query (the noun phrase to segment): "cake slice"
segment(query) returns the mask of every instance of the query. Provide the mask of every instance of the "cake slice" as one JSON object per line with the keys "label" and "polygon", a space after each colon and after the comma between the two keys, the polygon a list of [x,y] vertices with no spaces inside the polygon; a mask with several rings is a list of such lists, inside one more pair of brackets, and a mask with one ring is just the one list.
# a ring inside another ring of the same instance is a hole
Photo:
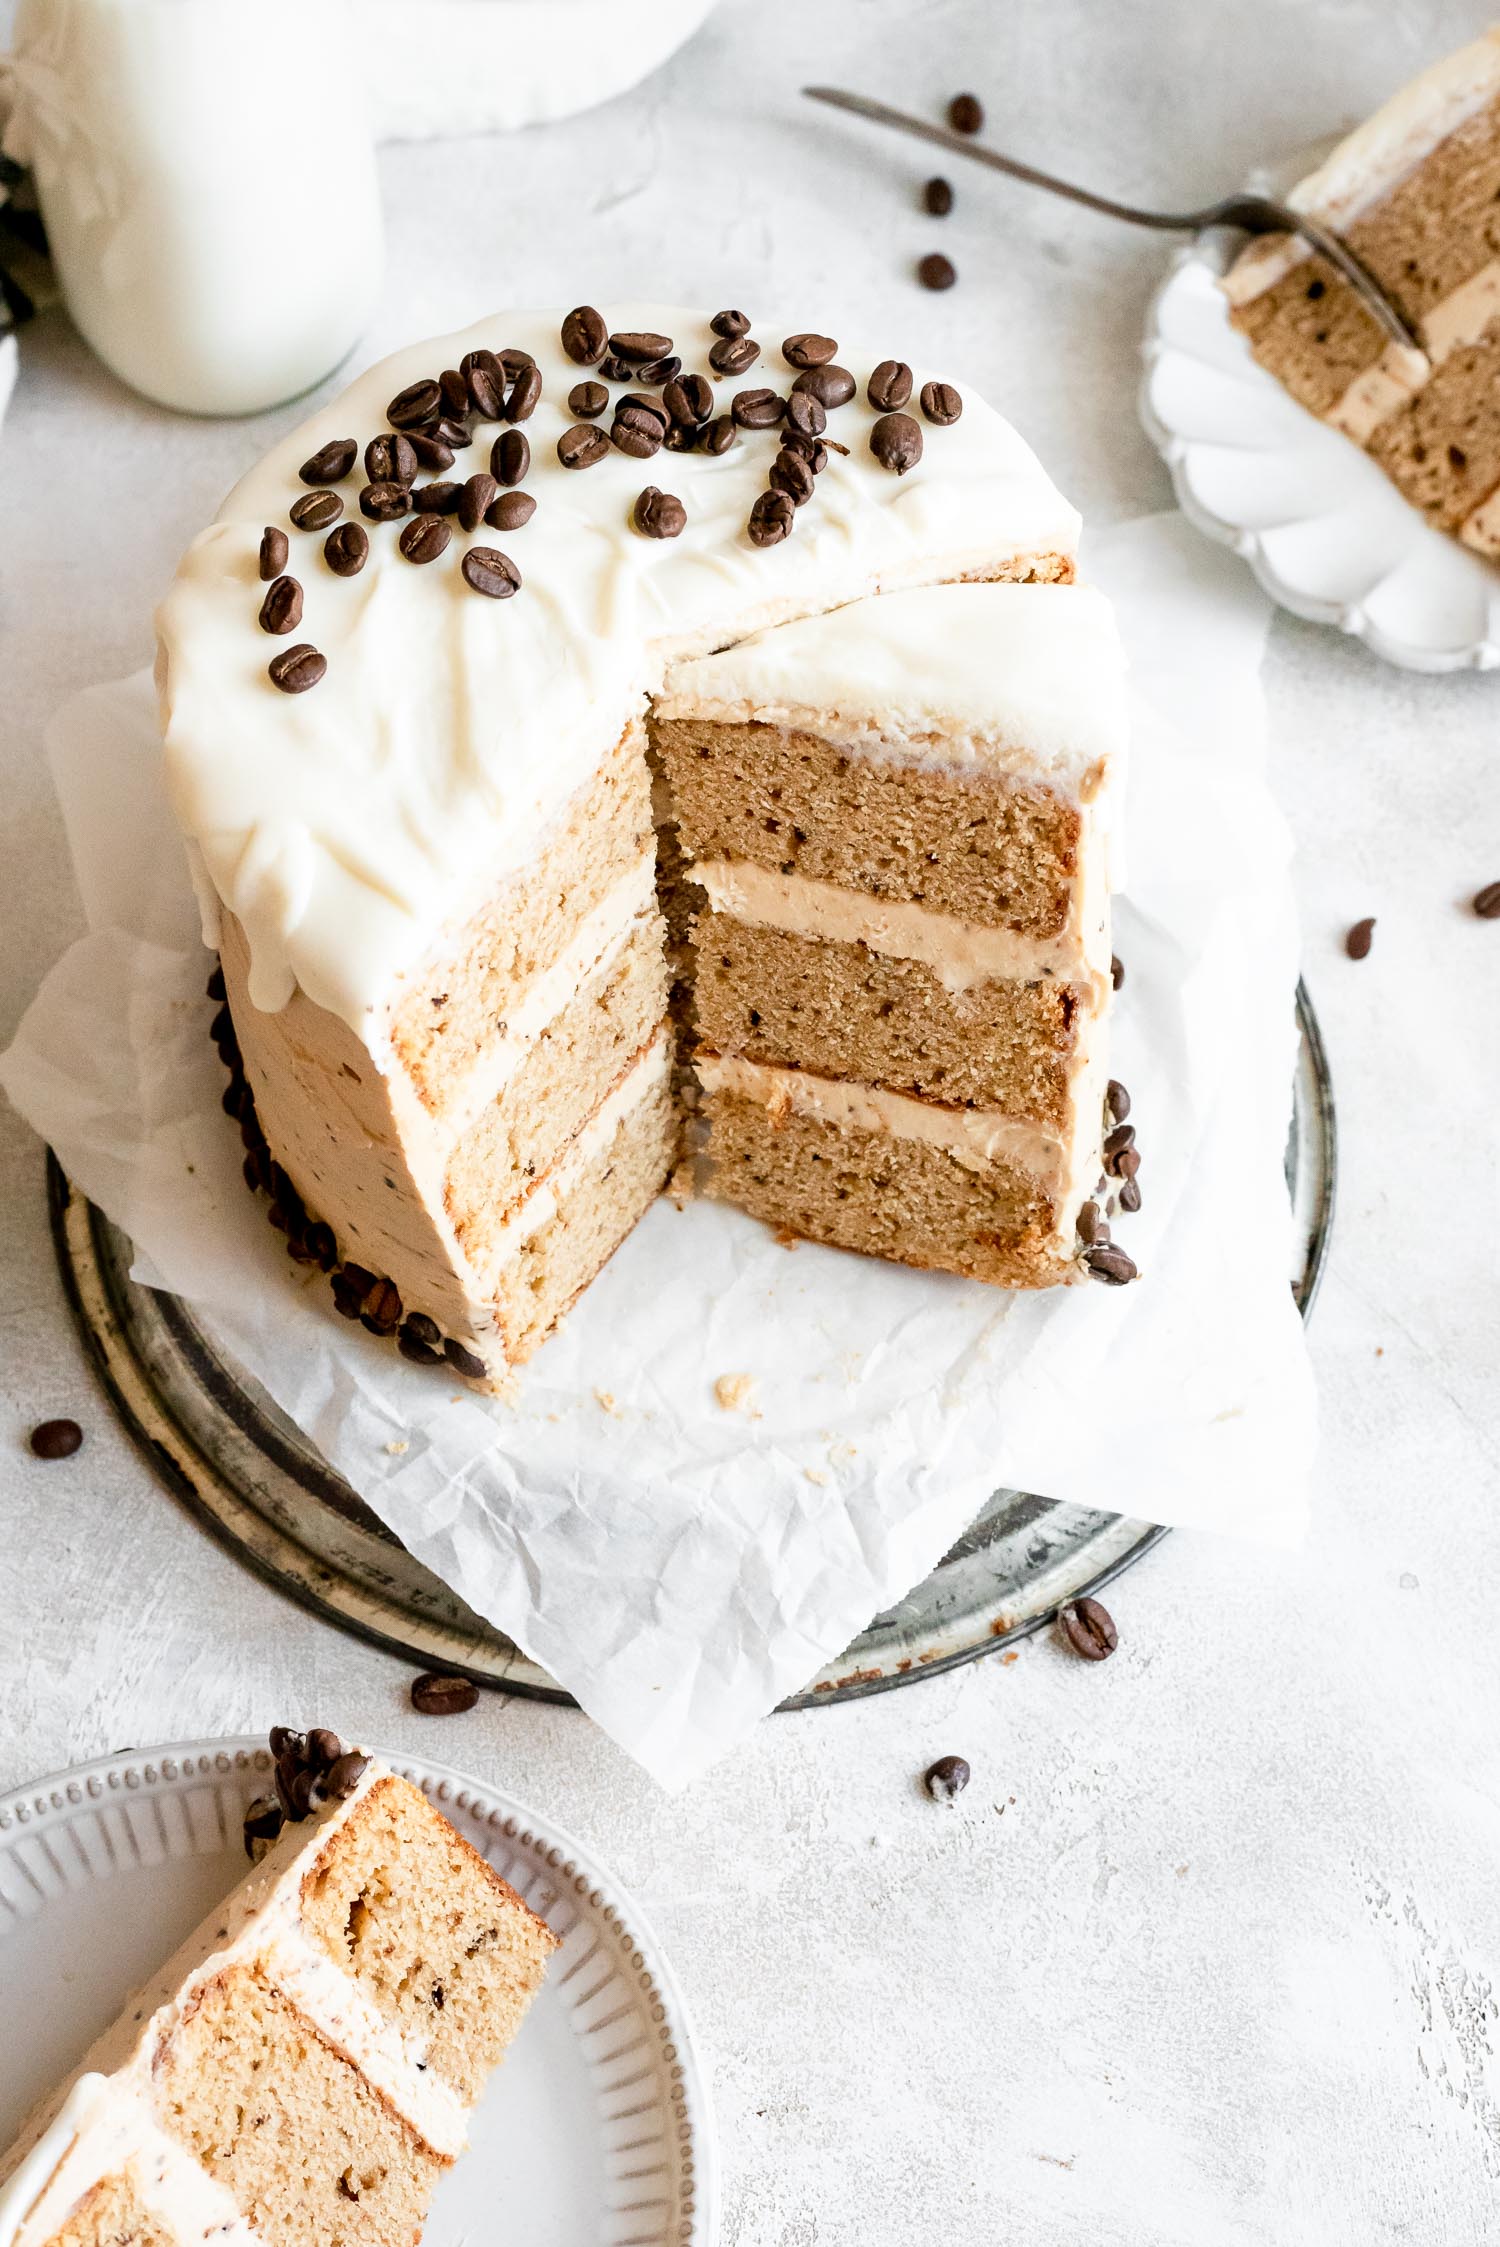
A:
{"label": "cake slice", "polygon": [[1420,352],[1393,345],[1341,276],[1300,238],[1274,234],[1252,242],[1224,277],[1234,324],[1247,336],[1255,356],[1306,408],[1362,446],[1429,521],[1484,555],[1500,554],[1500,26],[1404,86],[1291,192],[1290,203],[1339,233],[1405,314],[1422,342]]}
{"label": "cake slice", "polygon": [[558,1939],[414,1786],[326,1732],[274,1733],[278,1800],[251,1805],[246,1844],[261,1861],[133,2000],[62,2090],[42,2108],[2,2167],[0,2230],[10,2247],[195,2247],[211,2238],[227,2247],[409,2247],[419,2239],[432,2190],[466,2144],[466,2115],[518,2029]]}
{"label": "cake slice", "polygon": [[[1111,990],[1109,838],[1124,749],[1122,660],[1108,603],[1093,590],[994,582],[897,592],[762,633],[672,672],[652,714],[652,735],[677,839],[688,939],[686,993],[707,1160],[705,1189],[792,1234],[1014,1288],[1085,1278],[1094,1228],[1081,1213],[1100,1171],[1106,1088],[1102,1033]],[[1131,1276],[1117,1251],[1108,1277]]]}

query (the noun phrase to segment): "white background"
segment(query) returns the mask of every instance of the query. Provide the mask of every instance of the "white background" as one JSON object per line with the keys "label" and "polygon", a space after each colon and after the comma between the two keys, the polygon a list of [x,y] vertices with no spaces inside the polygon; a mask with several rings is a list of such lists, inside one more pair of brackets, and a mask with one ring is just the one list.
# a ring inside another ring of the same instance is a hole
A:
{"label": "white background", "polygon": [[[879,1701],[765,1723],[749,1747],[670,1803],[577,1715],[494,1699],[445,1726],[409,1713],[404,1665],[340,1638],[258,1584],[190,1525],[109,1423],[68,1327],[45,1226],[40,1148],[0,1115],[0,1479],[4,1542],[0,1786],[111,1748],[299,1717],[465,1764],[569,1824],[631,1884],[665,1937],[703,2031],[719,2101],[732,2247],[909,2247],[914,2239],[1088,2247],[1466,2247],[1500,2230],[1500,1651],[1496,1627],[1500,925],[1474,920],[1465,901],[1500,872],[1496,683],[1400,676],[1334,636],[1282,619],[1268,655],[1275,784],[1298,833],[1307,976],[1329,1040],[1344,1137],[1333,1265],[1312,1331],[1326,1426],[1313,1535],[1299,1556],[1174,1535],[1112,1594],[1121,1651],[1094,1669],[1046,1644]],[[1036,0],[922,6],[886,0],[728,0],[703,34],[638,95],[544,135],[386,150],[390,279],[364,358],[497,305],[641,291],[684,302],[822,294],[830,332],[927,319],[936,357],[985,382],[1095,522],[1164,505],[1167,483],[1133,417],[1137,338],[1161,246],[955,169],[956,213],[933,223],[915,208],[925,158],[796,103],[798,83],[828,78],[933,111],[962,83],[985,95],[995,142],[1141,199],[1190,202],[1234,183],[1251,163],[1351,119],[1423,60],[1482,28],[1487,6],[1398,0]],[[20,386],[0,437],[0,1038],[78,924],[39,734],[64,696],[147,655],[149,600],[226,486],[303,407],[243,424],[189,424],[127,397],[52,317],[25,335]],[[33,1420],[64,1411],[85,1421],[89,1445],[71,1465],[33,1463],[23,1441]],[[969,1757],[976,1780],[952,1815],[924,1802],[915,1775],[947,1750]],[[918,300],[908,268],[930,246],[954,256],[960,288]],[[1370,912],[1380,921],[1367,962],[1342,956],[1343,929]]]}

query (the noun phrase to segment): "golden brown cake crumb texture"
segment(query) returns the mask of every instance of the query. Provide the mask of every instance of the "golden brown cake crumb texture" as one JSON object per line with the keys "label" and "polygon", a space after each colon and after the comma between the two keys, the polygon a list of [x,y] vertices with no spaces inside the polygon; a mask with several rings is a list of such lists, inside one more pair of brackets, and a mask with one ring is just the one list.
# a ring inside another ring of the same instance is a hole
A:
{"label": "golden brown cake crumb texture", "polygon": [[118,2174],[104,2177],[85,2194],[71,2212],[65,2223],[51,2236],[45,2247],[181,2247],[174,2232],[162,2224],[141,2201],[129,2175]]}

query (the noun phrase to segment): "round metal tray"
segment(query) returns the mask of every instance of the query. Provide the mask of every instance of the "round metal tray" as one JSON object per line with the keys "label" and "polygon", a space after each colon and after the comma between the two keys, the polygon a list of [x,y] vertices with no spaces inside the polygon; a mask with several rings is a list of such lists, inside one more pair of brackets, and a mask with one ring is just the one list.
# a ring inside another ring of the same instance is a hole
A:
{"label": "round metal tray", "polygon": [[[330,1621],[405,1656],[419,1668],[464,1673],[482,1685],[568,1704],[572,1697],[410,1555],[252,1379],[214,1346],[182,1300],[132,1281],[130,1240],[73,1186],[49,1155],[49,1208],[62,1278],[81,1336],[118,1414],[168,1486],[200,1521],[262,1576]],[[842,1655],[782,1706],[803,1708],[894,1687],[1007,1646],[1049,1622],[1060,1604],[1106,1585],[1168,1532],[1159,1526],[1001,1489],[925,1581],[869,1625]],[[1332,1091],[1320,1034],[1304,989],[1298,991],[1300,1039],[1286,1167],[1296,1220],[1293,1290],[1304,1317],[1311,1308],[1326,1256],[1334,1207],[1336,1144]]]}

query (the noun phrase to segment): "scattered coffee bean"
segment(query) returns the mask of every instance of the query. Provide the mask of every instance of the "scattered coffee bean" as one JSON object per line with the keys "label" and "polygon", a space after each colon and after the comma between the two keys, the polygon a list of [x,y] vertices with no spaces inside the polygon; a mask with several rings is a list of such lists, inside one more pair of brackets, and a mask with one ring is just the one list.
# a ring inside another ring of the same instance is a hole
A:
{"label": "scattered coffee bean", "polygon": [[472,409],[483,420],[494,422],[503,419],[506,385],[505,370],[496,355],[486,349],[464,355],[460,370]]}
{"label": "scattered coffee bean", "polygon": [[942,176],[934,176],[925,183],[923,190],[923,207],[929,215],[941,217],[949,215],[953,207],[954,193],[951,184]]}
{"label": "scattered coffee bean", "polygon": [[984,122],[984,111],[979,98],[970,92],[963,92],[953,97],[948,108],[948,122],[953,130],[965,134],[974,134],[980,131]]}
{"label": "scattered coffee bean", "polygon": [[343,515],[344,503],[340,496],[330,491],[318,491],[309,493],[294,503],[290,510],[290,519],[298,529],[313,532],[327,529]]}
{"label": "scattered coffee bean", "polygon": [[508,381],[513,381],[522,370],[536,363],[532,355],[522,347],[514,346],[501,347],[498,357]]}
{"label": "scattered coffee bean", "polygon": [[461,567],[463,576],[472,589],[491,598],[504,599],[513,596],[522,584],[521,574],[514,563],[498,549],[474,546],[465,554]]}
{"label": "scattered coffee bean", "polygon": [[281,574],[289,556],[289,543],[285,533],[276,526],[266,526],[260,544],[258,561],[259,575],[261,582],[268,582]]}
{"label": "scattered coffee bean", "polygon": [[937,1760],[924,1774],[924,1785],[927,1793],[935,1801],[951,1805],[971,1781],[971,1769],[967,1760],[957,1755],[945,1755]]}
{"label": "scattered coffee bean", "polygon": [[470,1680],[460,1676],[426,1673],[413,1681],[410,1691],[411,1705],[420,1714],[438,1716],[466,1713],[478,1703],[480,1689]]}
{"label": "scattered coffee bean", "polygon": [[250,1861],[258,1864],[279,1836],[285,1823],[285,1816],[279,1802],[268,1796],[260,1796],[251,1801],[244,1812],[242,1830],[245,1852]]}
{"label": "scattered coffee bean", "polygon": [[444,553],[451,541],[451,530],[440,514],[415,514],[404,524],[398,542],[402,556],[414,564],[423,565],[433,562]]}
{"label": "scattered coffee bean", "polygon": [[508,491],[501,494],[486,512],[485,521],[488,527],[505,531],[512,531],[524,526],[535,512],[536,502],[530,495],[514,491]]}
{"label": "scattered coffee bean", "polygon": [[1090,1248],[1085,1259],[1091,1275],[1110,1285],[1124,1285],[1138,1278],[1138,1271],[1132,1259],[1116,1246],[1107,1243]]}
{"label": "scattered coffee bean", "polygon": [[361,525],[351,521],[334,528],[325,542],[323,551],[326,563],[336,576],[346,578],[356,575],[365,567],[369,549],[368,537]]}
{"label": "scattered coffee bean", "polygon": [[423,1337],[415,1319],[407,1319],[397,1334],[397,1346],[400,1355],[415,1364],[431,1367],[442,1363],[442,1351]]}
{"label": "scattered coffee bean", "polygon": [[321,1777],[326,1777],[328,1771],[343,1752],[343,1742],[330,1728],[320,1727],[308,1731],[306,1746],[306,1763]]}
{"label": "scattered coffee bean", "polygon": [[1125,968],[1118,955],[1112,955],[1111,964],[1111,981],[1113,990],[1117,992],[1122,986],[1125,979]]}
{"label": "scattered coffee bean", "polygon": [[609,353],[626,362],[637,363],[655,361],[671,353],[674,344],[671,337],[648,331],[627,331],[610,334],[608,338]]}
{"label": "scattered coffee bean", "polygon": [[943,427],[951,426],[961,418],[963,407],[961,395],[954,386],[945,382],[930,381],[923,385],[920,395],[921,409],[926,420],[934,426]]}
{"label": "scattered coffee bean", "polygon": [[1120,1188],[1119,1197],[1120,1208],[1128,1213],[1134,1214],[1139,1211],[1142,1205],[1142,1194],[1138,1181],[1133,1175],[1125,1178]]}
{"label": "scattered coffee bean", "polygon": [[663,400],[644,392],[630,392],[616,403],[616,417],[655,429],[664,437],[671,424],[671,416]]}
{"label": "scattered coffee bean", "polygon": [[451,1336],[444,1342],[444,1354],[448,1363],[454,1370],[470,1379],[484,1378],[487,1370],[483,1360]]}
{"label": "scattered coffee bean", "polygon": [[712,384],[702,374],[692,373],[675,379],[664,387],[662,401],[673,422],[683,426],[696,427],[706,423],[714,414],[715,392]]}
{"label": "scattered coffee bean", "polygon": [[902,476],[922,459],[923,441],[920,425],[906,413],[897,412],[884,415],[873,424],[869,439],[870,450],[877,462],[889,472]]}
{"label": "scattered coffee bean", "polygon": [[665,430],[659,423],[645,416],[632,417],[617,415],[610,430],[610,440],[615,447],[634,459],[650,459],[661,449],[665,436]]}
{"label": "scattered coffee bean", "polygon": [[543,383],[541,372],[534,364],[519,370],[505,403],[505,419],[515,425],[531,418],[542,395]]}
{"label": "scattered coffee bean", "polygon": [[786,404],[781,395],[767,388],[758,388],[738,392],[731,402],[731,412],[734,423],[740,427],[759,430],[773,427],[782,420]]}
{"label": "scattered coffee bean", "polygon": [[473,443],[473,435],[466,423],[446,416],[429,424],[427,432],[436,440],[445,444],[456,451],[467,447]]}
{"label": "scattered coffee bean", "polygon": [[454,448],[429,430],[412,429],[406,433],[406,437],[420,467],[431,473],[440,473],[453,465],[455,455]]}
{"label": "scattered coffee bean", "polygon": [[443,415],[457,419],[464,416],[472,409],[467,383],[458,369],[450,369],[442,372],[438,380]]}
{"label": "scattered coffee bean", "polygon": [[696,450],[701,432],[698,426],[679,423],[674,421],[669,427],[664,440],[665,449],[674,453],[686,453]]}
{"label": "scattered coffee bean", "polygon": [[368,1296],[377,1283],[375,1275],[357,1264],[347,1263],[332,1275],[332,1290],[335,1306],[340,1315],[353,1319],[358,1317]]}
{"label": "scattered coffee bean", "polygon": [[325,1781],[325,1791],[332,1800],[345,1800],[355,1791],[369,1763],[369,1758],[352,1748],[336,1757],[328,1770]]}
{"label": "scattered coffee bean", "polygon": [[1063,1638],[1073,1652],[1084,1659],[1094,1662],[1105,1660],[1117,1649],[1118,1633],[1112,1617],[1098,1600],[1088,1596],[1066,1603],[1058,1610],[1057,1623]]}
{"label": "scattered coffee bean", "polygon": [[906,363],[894,359],[886,359],[878,364],[869,378],[866,394],[869,404],[879,412],[889,412],[904,406],[910,399],[913,386],[912,370]]}
{"label": "scattered coffee bean", "polygon": [[718,373],[731,376],[738,376],[747,370],[760,356],[760,346],[749,334],[719,339],[709,351],[709,365]]}
{"label": "scattered coffee bean", "polygon": [[836,357],[838,347],[835,339],[812,333],[801,333],[785,339],[782,345],[782,355],[787,365],[798,371],[824,365]]}
{"label": "scattered coffee bean", "polygon": [[1472,909],[1477,916],[1486,919],[1500,919],[1500,881],[1485,885],[1472,899]]}
{"label": "scattered coffee bean", "polygon": [[504,431],[491,446],[490,471],[497,484],[510,488],[522,482],[529,471],[531,460],[530,442],[522,430],[512,428]]}
{"label": "scattered coffee bean", "polygon": [[781,440],[783,449],[797,454],[808,464],[814,476],[820,475],[827,464],[829,448],[822,438],[809,436],[800,430],[783,426]]}
{"label": "scattered coffee bean", "polygon": [[580,419],[587,420],[596,418],[605,411],[609,404],[609,392],[605,384],[595,381],[583,381],[574,386],[568,397],[568,410]]}
{"label": "scattered coffee bean", "polygon": [[1345,942],[1346,953],[1353,960],[1362,960],[1369,955],[1372,945],[1373,934],[1376,923],[1373,917],[1366,917],[1349,929]]}
{"label": "scattered coffee bean", "polygon": [[314,486],[325,486],[338,482],[350,472],[357,454],[357,446],[354,438],[329,441],[302,464],[298,472],[301,482]]}
{"label": "scattered coffee bean", "polygon": [[298,694],[313,687],[326,675],[327,659],[312,645],[302,644],[276,655],[268,667],[268,673],[273,684],[283,693]]}
{"label": "scattered coffee bean", "polygon": [[654,486],[646,486],[638,496],[632,512],[632,524],[641,535],[656,540],[673,539],[680,535],[686,524],[686,510],[679,498]]}
{"label": "scattered coffee bean", "polygon": [[285,575],[276,579],[269,587],[262,604],[258,619],[261,630],[281,637],[295,629],[301,620],[303,611],[303,592],[297,579]]}
{"label": "scattered coffee bean", "polygon": [[731,414],[721,414],[708,424],[702,434],[700,442],[702,450],[713,456],[720,456],[733,447],[738,440],[736,422]]}
{"label": "scattered coffee bean", "polygon": [[443,409],[439,384],[427,377],[407,386],[389,402],[385,416],[393,429],[410,430],[435,419]]}
{"label": "scattered coffee bean", "polygon": [[405,483],[381,482],[365,486],[361,491],[359,501],[361,511],[370,521],[383,522],[395,520],[407,514],[412,504],[411,490]]}
{"label": "scattered coffee bean", "polygon": [[790,534],[794,519],[794,503],[782,492],[775,489],[760,493],[753,504],[747,528],[750,541],[758,547],[769,547],[781,542]]}
{"label": "scattered coffee bean", "polygon": [[733,339],[741,337],[748,333],[751,323],[748,316],[740,310],[726,309],[718,312],[710,319],[709,325],[712,332],[720,338]]}
{"label": "scattered coffee bean", "polygon": [[69,1418],[58,1418],[43,1422],[32,1430],[29,1441],[33,1454],[40,1459],[54,1461],[73,1456],[82,1447],[83,1433],[79,1424]]}
{"label": "scattered coffee bean", "polygon": [[951,260],[941,253],[929,253],[920,260],[917,267],[917,277],[923,286],[934,291],[943,291],[953,286],[957,278],[957,271]]}
{"label": "scattered coffee bean", "polygon": [[460,525],[467,532],[473,533],[485,518],[489,508],[497,495],[498,486],[496,477],[484,472],[476,472],[467,479],[461,489],[457,510]]}
{"label": "scattered coffee bean", "polygon": [[608,382],[630,382],[637,379],[639,370],[635,364],[609,353],[597,364],[599,377]]}
{"label": "scattered coffee bean", "polygon": [[857,384],[851,372],[840,365],[829,363],[800,373],[792,387],[795,392],[810,393],[830,412],[849,402],[856,394]]}
{"label": "scattered coffee bean", "polygon": [[382,1337],[393,1335],[401,1320],[403,1306],[398,1290],[389,1278],[378,1278],[367,1292],[360,1314],[361,1323],[370,1331]]}
{"label": "scattered coffee bean", "polygon": [[419,514],[443,515],[457,512],[463,486],[458,481],[435,481],[424,485],[414,487],[410,495],[412,509]]}
{"label": "scattered coffee bean", "polygon": [[400,485],[410,484],[417,474],[419,463],[412,441],[405,434],[387,432],[371,440],[365,449],[364,462],[367,477],[370,484],[393,483]]}
{"label": "scattered coffee bean", "polygon": [[639,364],[633,370],[634,379],[655,386],[664,386],[677,378],[681,371],[682,361],[679,355],[672,354],[655,361]]}
{"label": "scattered coffee bean", "polygon": [[1134,1146],[1136,1135],[1134,1126],[1127,1122],[1118,1125],[1108,1133],[1103,1144],[1103,1153],[1107,1172],[1121,1155]]}
{"label": "scattered coffee bean", "polygon": [[1097,1202],[1091,1199],[1085,1201],[1079,1209],[1075,1229],[1078,1240],[1085,1247],[1108,1241],[1109,1235],[1108,1227],[1103,1219]]}
{"label": "scattered coffee bean", "polygon": [[580,306],[569,312],[562,323],[561,340],[565,354],[573,363],[586,366],[595,365],[604,355],[608,342],[608,328],[600,314],[592,306]]}
{"label": "scattered coffee bean", "polygon": [[784,418],[787,428],[799,435],[814,439],[821,437],[827,426],[827,411],[821,400],[811,392],[794,390],[786,400]]}
{"label": "scattered coffee bean", "polygon": [[815,480],[813,468],[805,456],[796,449],[783,447],[772,464],[768,479],[773,489],[785,493],[795,507],[805,504],[813,495]]}
{"label": "scattered coffee bean", "polygon": [[579,470],[591,467],[606,457],[610,448],[609,438],[601,428],[587,424],[574,424],[564,431],[557,444],[557,457],[565,468]]}
{"label": "scattered coffee bean", "polygon": [[1110,1079],[1107,1087],[1105,1103],[1108,1114],[1115,1123],[1124,1123],[1130,1112],[1131,1102],[1129,1094],[1124,1085],[1117,1080]]}

